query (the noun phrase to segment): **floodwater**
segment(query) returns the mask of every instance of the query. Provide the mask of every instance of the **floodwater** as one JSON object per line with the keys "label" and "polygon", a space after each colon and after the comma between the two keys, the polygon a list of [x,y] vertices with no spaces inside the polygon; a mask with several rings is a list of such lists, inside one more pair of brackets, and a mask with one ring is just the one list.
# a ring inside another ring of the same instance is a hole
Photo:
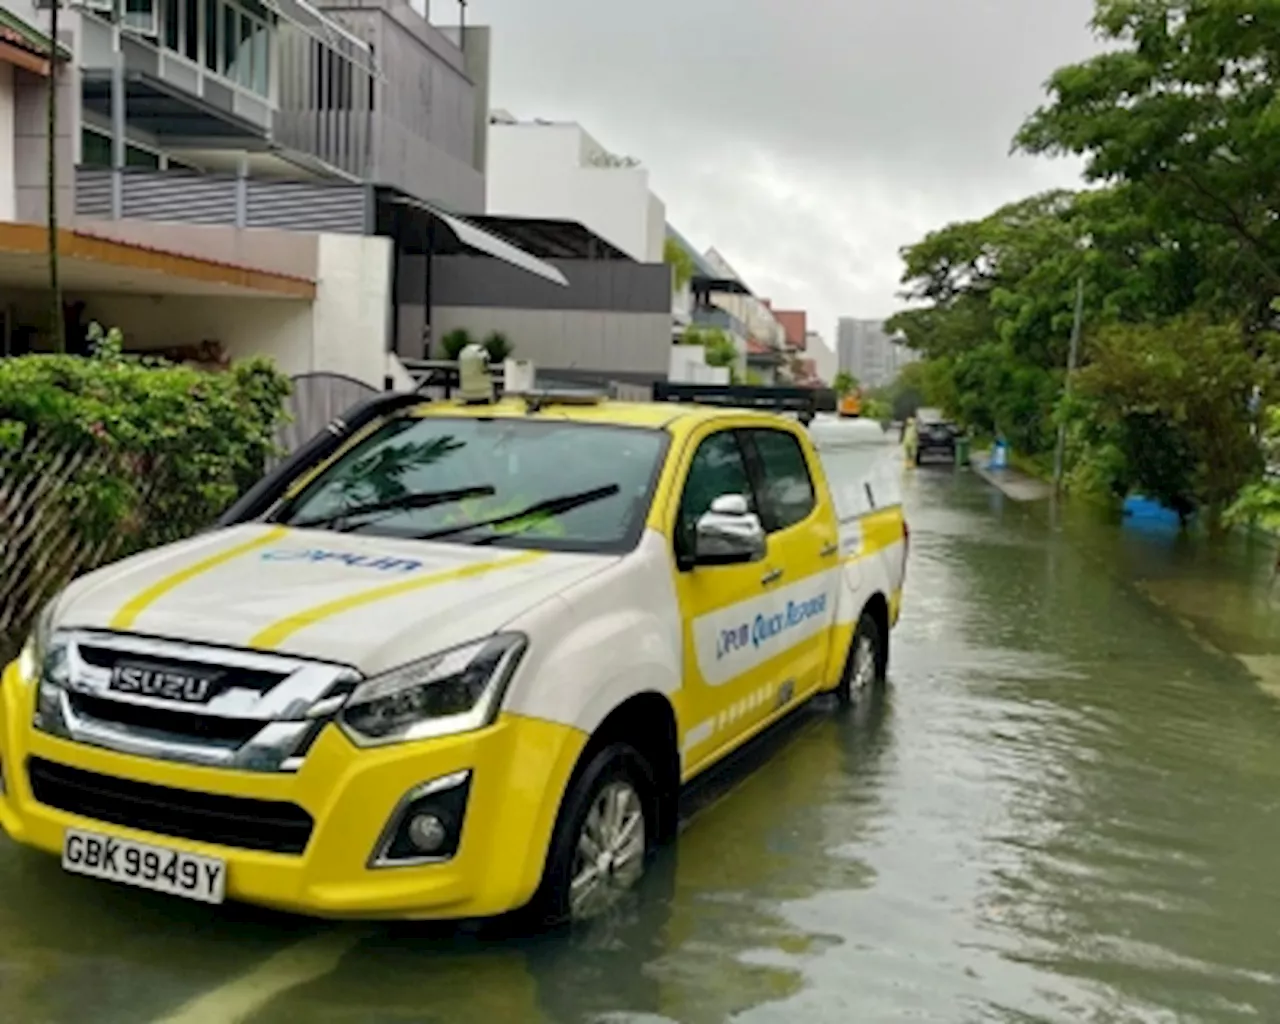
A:
{"label": "floodwater", "polygon": [[805,711],[690,798],[685,828],[625,909],[588,929],[520,939],[416,928],[337,926],[287,919],[239,907],[207,908],[62,874],[55,860],[0,842],[0,1021],[30,1023],[401,1024],[819,1022],[1280,1022],[1280,583],[1271,602],[1267,551],[1240,541],[1220,550],[1099,522],[1087,514],[1012,503],[967,474],[924,470],[907,475],[912,544],[904,619],[894,634],[890,686],[884,700],[854,715],[819,706]]}

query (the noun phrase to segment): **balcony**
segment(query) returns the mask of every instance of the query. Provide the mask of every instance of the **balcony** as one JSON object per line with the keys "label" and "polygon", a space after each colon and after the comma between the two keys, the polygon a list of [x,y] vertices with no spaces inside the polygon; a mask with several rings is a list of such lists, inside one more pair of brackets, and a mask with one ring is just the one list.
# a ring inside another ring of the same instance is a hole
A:
{"label": "balcony", "polygon": [[[373,219],[371,187],[355,183],[264,180],[246,177],[126,168],[121,173],[123,218],[167,222],[351,234],[366,234]],[[75,177],[75,213],[80,218],[107,220],[112,219],[112,169],[77,166]]]}
{"label": "balcony", "polygon": [[[334,177],[367,178],[370,164],[371,122],[377,74],[369,46],[301,0],[270,0],[269,8],[254,0],[133,0],[127,5],[120,44],[124,59],[125,111],[127,126],[147,133],[169,152],[274,151],[302,166],[317,167]],[[104,121],[112,117],[113,27],[108,0],[88,0],[90,7],[107,6],[107,15],[84,9],[81,25],[82,94],[84,107]]]}
{"label": "balcony", "polygon": [[[132,12],[120,39],[124,59],[125,101],[128,123],[166,142],[176,143],[185,140],[265,140],[270,137],[274,119],[272,51],[276,29],[272,20],[251,14],[223,0],[173,0],[147,10],[144,24]],[[85,10],[82,20],[80,53],[84,107],[104,118],[110,118],[114,27],[108,19]]]}
{"label": "balcony", "polygon": [[692,312],[691,322],[695,326],[705,328],[722,330],[734,337],[745,338],[748,333],[744,323],[724,310],[717,307],[707,306],[695,306]]}

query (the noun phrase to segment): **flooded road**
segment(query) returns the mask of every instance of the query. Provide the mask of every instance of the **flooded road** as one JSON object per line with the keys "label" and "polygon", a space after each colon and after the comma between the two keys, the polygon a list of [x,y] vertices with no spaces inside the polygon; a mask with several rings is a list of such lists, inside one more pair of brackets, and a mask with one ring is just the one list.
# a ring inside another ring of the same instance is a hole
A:
{"label": "flooded road", "polygon": [[1263,598],[1269,559],[1242,542],[1218,552],[1033,506],[1015,505],[968,475],[921,471],[907,479],[912,548],[903,621],[894,634],[889,690],[883,702],[854,716],[819,707],[803,713],[692,797],[680,842],[664,852],[636,898],[617,916],[570,935],[499,939],[416,928],[334,926],[291,920],[237,907],[206,908],[64,875],[54,860],[0,843],[0,1021],[47,1024],[231,1023],[497,1024],[501,1022],[882,1022],[1264,1022],[1280,1020],[1280,669],[1280,609]]}

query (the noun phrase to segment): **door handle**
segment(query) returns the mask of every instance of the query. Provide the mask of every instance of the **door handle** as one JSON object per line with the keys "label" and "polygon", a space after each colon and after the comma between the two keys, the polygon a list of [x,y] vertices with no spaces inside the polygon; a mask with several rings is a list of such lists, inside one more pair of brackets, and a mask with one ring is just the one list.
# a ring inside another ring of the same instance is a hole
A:
{"label": "door handle", "polygon": [[835,542],[831,542],[823,546],[820,552],[820,557],[827,558],[834,556],[839,552],[839,544]]}
{"label": "door handle", "polygon": [[769,586],[781,579],[784,573],[783,569],[777,568],[770,571],[763,576],[761,580],[762,585]]}

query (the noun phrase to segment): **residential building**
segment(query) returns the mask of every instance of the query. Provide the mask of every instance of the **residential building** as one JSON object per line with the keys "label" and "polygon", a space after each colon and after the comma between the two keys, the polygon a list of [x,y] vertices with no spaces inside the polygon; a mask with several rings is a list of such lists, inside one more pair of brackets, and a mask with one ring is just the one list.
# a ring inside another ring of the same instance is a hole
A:
{"label": "residential building", "polygon": [[[402,365],[441,352],[432,341],[462,323],[506,332],[522,353],[600,372],[619,367],[662,377],[668,364],[670,287],[666,267],[644,269],[602,238],[578,225],[549,220],[482,223],[487,124],[488,29],[440,30],[404,0],[322,0],[323,11],[296,0],[259,8],[254,0],[129,0],[119,33],[103,0],[64,9],[59,32],[68,58],[59,71],[58,204],[66,234],[63,284],[74,330],[91,318],[123,328],[130,348],[165,348],[216,342],[230,355],[269,354],[289,373],[339,372],[374,387],[407,382]],[[36,67],[0,76],[0,142],[11,109],[14,145],[4,147],[0,199],[13,213],[0,219],[0,309],[8,354],[43,345],[43,240],[28,227],[45,219],[46,89]],[[568,327],[579,350],[535,352]],[[531,298],[518,284],[521,277],[540,281],[564,300],[559,307],[544,291]],[[36,11],[26,10],[25,30],[40,53]],[[633,336],[637,315],[652,335],[643,345]],[[559,268],[534,253],[562,260]]]}
{"label": "residential building", "polygon": [[490,115],[487,166],[487,212],[493,216],[546,217],[580,223],[641,263],[661,263],[666,235],[665,204],[651,189],[648,170],[636,159],[614,154],[576,122],[519,120],[507,111],[497,110]]}
{"label": "residential building", "polygon": [[775,318],[782,326],[784,335],[785,347],[792,353],[804,352],[807,348],[808,324],[808,316],[806,311],[800,310],[782,310],[774,309],[773,313]]}
{"label": "residential building", "polygon": [[865,387],[880,387],[891,384],[903,367],[917,357],[901,343],[901,339],[886,332],[882,321],[841,318],[838,324],[837,350],[838,370],[851,373]]}
{"label": "residential building", "polygon": [[810,329],[806,334],[806,354],[814,360],[815,376],[824,384],[829,386],[833,383],[839,368],[837,356],[835,351],[820,332]]}

